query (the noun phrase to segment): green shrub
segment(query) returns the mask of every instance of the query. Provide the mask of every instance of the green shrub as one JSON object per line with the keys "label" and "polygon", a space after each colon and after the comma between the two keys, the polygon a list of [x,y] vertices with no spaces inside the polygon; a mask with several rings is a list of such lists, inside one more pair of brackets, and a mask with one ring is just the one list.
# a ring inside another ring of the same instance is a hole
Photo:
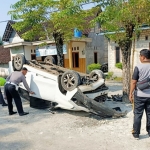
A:
{"label": "green shrub", "polygon": [[122,63],[116,63],[116,65],[115,66],[120,69],[122,70]]}
{"label": "green shrub", "polygon": [[108,79],[112,78],[114,73],[112,72],[108,72],[107,76],[105,77]]}
{"label": "green shrub", "polygon": [[96,64],[94,63],[87,66],[88,71],[92,71],[96,69],[100,69],[101,65],[98,63]]}
{"label": "green shrub", "polygon": [[0,86],[5,86],[3,85],[7,82],[6,81],[4,78],[0,77]]}

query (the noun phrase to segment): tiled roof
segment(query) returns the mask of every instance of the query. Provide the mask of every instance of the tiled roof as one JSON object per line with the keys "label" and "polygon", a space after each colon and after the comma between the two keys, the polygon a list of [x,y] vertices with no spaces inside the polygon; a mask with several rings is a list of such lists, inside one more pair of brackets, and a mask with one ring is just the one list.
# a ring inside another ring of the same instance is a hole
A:
{"label": "tiled roof", "polygon": [[5,50],[3,46],[0,46],[0,64],[5,64],[9,62],[10,60],[10,49],[9,48],[5,48]]}
{"label": "tiled roof", "polygon": [[15,22],[10,20],[9,22],[8,20],[8,22],[5,29],[2,39],[2,41],[8,42],[11,35],[14,30],[12,27],[12,24],[16,23]]}

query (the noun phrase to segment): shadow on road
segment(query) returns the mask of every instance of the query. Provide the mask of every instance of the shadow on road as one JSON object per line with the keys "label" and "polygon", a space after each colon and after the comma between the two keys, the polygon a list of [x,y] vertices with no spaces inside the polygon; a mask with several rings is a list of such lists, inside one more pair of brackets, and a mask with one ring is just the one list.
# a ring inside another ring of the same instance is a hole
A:
{"label": "shadow on road", "polygon": [[22,150],[26,149],[27,150],[29,148],[30,148],[31,145],[30,142],[23,141],[19,140],[20,141],[13,141],[12,142],[10,141],[1,142],[0,140],[0,150]]}

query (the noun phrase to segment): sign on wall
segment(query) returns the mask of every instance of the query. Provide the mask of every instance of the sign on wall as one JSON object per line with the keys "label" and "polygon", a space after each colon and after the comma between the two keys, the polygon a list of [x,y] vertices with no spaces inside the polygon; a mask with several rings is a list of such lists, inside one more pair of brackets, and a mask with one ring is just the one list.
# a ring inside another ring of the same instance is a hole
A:
{"label": "sign on wall", "polygon": [[[57,52],[56,45],[46,45],[48,46],[41,47],[36,49],[36,57],[46,56],[51,55],[57,55]],[[63,54],[67,54],[67,50],[66,45],[63,45]]]}

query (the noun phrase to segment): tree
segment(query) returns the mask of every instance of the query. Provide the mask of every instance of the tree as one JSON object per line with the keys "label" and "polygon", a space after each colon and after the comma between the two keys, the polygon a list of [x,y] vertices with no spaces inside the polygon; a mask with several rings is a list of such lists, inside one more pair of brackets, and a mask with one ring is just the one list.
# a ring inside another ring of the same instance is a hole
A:
{"label": "tree", "polygon": [[3,45],[3,42],[1,36],[0,39],[0,45]]}
{"label": "tree", "polygon": [[139,33],[142,24],[149,24],[150,22],[150,1],[148,0],[127,0],[129,1],[123,0],[117,0],[119,1],[114,1],[113,5],[111,4],[104,9],[106,10],[99,14],[99,15],[95,20],[95,21],[99,21],[101,24],[102,30],[106,31],[107,33],[110,32],[114,32],[114,34],[106,34],[106,36],[117,43],[121,49],[122,53],[123,73],[124,77],[123,78],[123,92],[124,96],[129,94],[130,86],[130,68],[131,70],[130,64],[130,60],[132,44],[132,41],[135,37],[137,33]]}
{"label": "tree", "polygon": [[8,12],[10,13],[13,19],[19,19],[19,22],[15,23],[13,26],[16,30],[22,33],[22,37],[26,40],[43,40],[48,39],[48,40],[53,38],[55,40],[57,51],[58,64],[59,66],[63,66],[63,43],[68,41],[68,40],[72,39],[73,35],[73,29],[75,28],[79,28],[77,29],[82,30],[86,28],[89,28],[90,24],[90,23],[87,22],[85,18],[89,16],[94,16],[97,9],[97,8],[92,9],[88,11],[86,11],[82,10],[81,4],[87,1],[85,0],[78,0],[74,1],[70,0],[21,0],[11,6],[12,10]]}

